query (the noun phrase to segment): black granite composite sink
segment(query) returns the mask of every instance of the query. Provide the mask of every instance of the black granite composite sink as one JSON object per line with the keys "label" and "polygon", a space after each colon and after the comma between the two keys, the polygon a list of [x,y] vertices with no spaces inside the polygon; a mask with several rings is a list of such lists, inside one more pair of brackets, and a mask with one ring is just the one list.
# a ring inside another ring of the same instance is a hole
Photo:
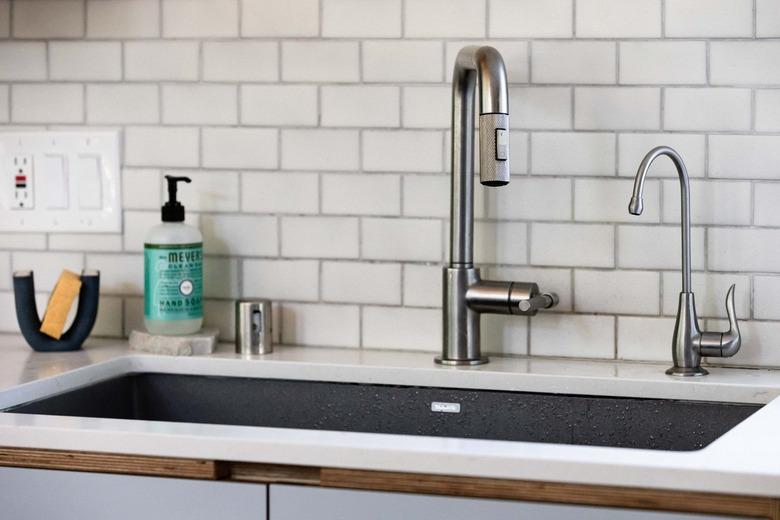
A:
{"label": "black granite composite sink", "polygon": [[147,373],[139,373],[108,380],[10,408],[4,412],[86,417],[378,433],[636,448],[679,451],[690,451],[703,448],[758,410],[761,405],[589,396],[303,381]]}

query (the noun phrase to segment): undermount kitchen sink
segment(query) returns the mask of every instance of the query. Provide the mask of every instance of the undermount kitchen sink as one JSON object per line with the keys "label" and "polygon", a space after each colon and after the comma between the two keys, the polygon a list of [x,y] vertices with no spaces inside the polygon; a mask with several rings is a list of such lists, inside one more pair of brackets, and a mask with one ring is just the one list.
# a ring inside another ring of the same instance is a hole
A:
{"label": "undermount kitchen sink", "polygon": [[100,382],[3,410],[13,413],[192,423],[394,434],[634,448],[679,451],[691,451],[705,447],[759,409],[762,405],[636,398],[590,396],[325,382],[149,373],[137,373]]}

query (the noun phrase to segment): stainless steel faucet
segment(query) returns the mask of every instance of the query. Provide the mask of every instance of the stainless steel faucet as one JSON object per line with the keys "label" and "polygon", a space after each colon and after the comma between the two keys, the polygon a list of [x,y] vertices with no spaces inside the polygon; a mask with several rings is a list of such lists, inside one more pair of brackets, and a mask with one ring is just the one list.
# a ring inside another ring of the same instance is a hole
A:
{"label": "stainless steel faucet", "polygon": [[555,306],[559,300],[554,293],[541,293],[536,283],[488,281],[480,279],[480,270],[473,265],[474,133],[474,119],[475,89],[479,87],[480,178],[482,185],[497,187],[507,185],[510,179],[509,156],[509,128],[507,76],[503,60],[498,50],[488,46],[467,46],[458,53],[453,71],[451,209],[449,266],[444,268],[443,313],[443,352],[436,362],[449,365],[474,365],[488,362],[488,358],[480,354],[480,314],[485,313],[525,315],[535,315],[538,310]]}
{"label": "stainless steel faucet", "polygon": [[665,372],[670,375],[683,376],[705,376],[708,372],[700,366],[702,357],[731,357],[739,351],[741,344],[741,337],[735,313],[735,285],[730,286],[726,298],[726,308],[730,326],[728,331],[724,332],[703,331],[699,330],[694,294],[691,289],[691,257],[690,188],[687,170],[681,157],[673,148],[662,146],[653,149],[645,156],[639,167],[629,205],[629,214],[641,215],[643,208],[643,192],[646,175],[654,160],[663,155],[669,157],[675,165],[679,178],[681,190],[682,273],[682,291],[679,296],[679,304],[672,347],[673,366]]}

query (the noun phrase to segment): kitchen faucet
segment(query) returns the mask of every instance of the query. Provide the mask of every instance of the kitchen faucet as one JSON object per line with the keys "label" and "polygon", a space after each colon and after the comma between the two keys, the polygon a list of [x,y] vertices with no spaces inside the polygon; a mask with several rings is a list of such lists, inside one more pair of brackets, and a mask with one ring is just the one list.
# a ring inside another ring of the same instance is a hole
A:
{"label": "kitchen faucet", "polygon": [[679,296],[679,304],[672,346],[672,354],[674,366],[665,372],[670,375],[683,376],[705,376],[708,372],[700,366],[702,357],[731,357],[739,351],[741,344],[741,336],[735,313],[735,285],[731,285],[726,297],[726,307],[730,328],[725,332],[701,331],[698,326],[694,295],[691,289],[691,258],[690,188],[687,170],[681,157],[673,148],[661,146],[653,149],[645,156],[640,165],[636,176],[632,195],[629,205],[629,212],[633,215],[641,215],[643,208],[643,192],[646,175],[654,160],[663,155],[669,157],[675,165],[679,177],[681,192],[682,271],[682,291]]}
{"label": "kitchen faucet", "polygon": [[476,365],[489,361],[480,351],[480,317],[482,313],[522,315],[535,315],[539,309],[545,309],[557,305],[558,299],[554,293],[541,293],[536,283],[481,280],[479,269],[473,265],[474,183],[474,121],[475,89],[479,87],[480,180],[483,185],[497,187],[507,185],[510,179],[509,148],[508,93],[506,71],[502,57],[496,49],[488,46],[467,46],[458,53],[453,71],[452,110],[452,161],[449,265],[443,269],[443,352],[435,362],[448,365]]}

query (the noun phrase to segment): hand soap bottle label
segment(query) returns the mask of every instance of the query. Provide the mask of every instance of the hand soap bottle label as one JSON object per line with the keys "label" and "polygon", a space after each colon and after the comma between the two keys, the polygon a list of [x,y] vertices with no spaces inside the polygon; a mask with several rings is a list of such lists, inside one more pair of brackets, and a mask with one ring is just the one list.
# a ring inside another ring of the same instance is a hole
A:
{"label": "hand soap bottle label", "polygon": [[178,320],[202,318],[202,244],[170,245],[146,244],[144,253],[145,283],[145,318],[155,320]]}

